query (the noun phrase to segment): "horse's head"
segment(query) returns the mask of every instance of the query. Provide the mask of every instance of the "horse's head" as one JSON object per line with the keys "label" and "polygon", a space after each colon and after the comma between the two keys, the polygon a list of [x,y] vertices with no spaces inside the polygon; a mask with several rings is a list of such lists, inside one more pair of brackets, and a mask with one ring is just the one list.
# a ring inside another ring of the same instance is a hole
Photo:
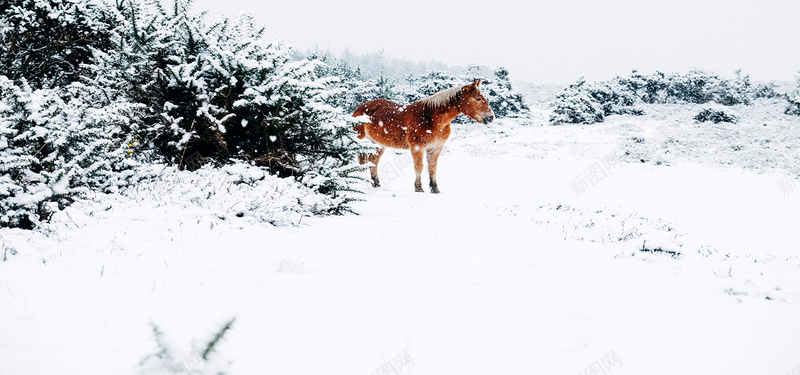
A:
{"label": "horse's head", "polygon": [[480,92],[478,87],[481,81],[477,80],[473,83],[462,87],[462,93],[459,108],[462,113],[476,121],[487,124],[494,120],[494,114],[490,107],[488,102]]}

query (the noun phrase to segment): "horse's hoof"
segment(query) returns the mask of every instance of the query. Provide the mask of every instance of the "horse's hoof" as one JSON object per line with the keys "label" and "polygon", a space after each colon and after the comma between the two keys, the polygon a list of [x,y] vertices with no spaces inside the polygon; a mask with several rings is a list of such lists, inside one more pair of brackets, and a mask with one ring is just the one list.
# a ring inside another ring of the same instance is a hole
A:
{"label": "horse's hoof", "polygon": [[431,193],[434,194],[438,194],[441,192],[437,189],[431,189]]}
{"label": "horse's hoof", "polygon": [[415,192],[420,192],[424,193],[424,191],[421,186],[422,185],[416,185],[415,188]]}

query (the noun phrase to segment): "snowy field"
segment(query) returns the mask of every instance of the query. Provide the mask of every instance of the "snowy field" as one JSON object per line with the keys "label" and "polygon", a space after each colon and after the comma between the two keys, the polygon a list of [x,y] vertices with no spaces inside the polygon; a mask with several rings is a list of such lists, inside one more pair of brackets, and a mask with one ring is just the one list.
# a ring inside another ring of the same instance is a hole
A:
{"label": "snowy field", "polygon": [[[164,168],[144,171],[142,183],[121,195],[88,197],[54,216],[51,223],[34,232],[0,228],[0,374],[132,374],[205,373],[306,375],[311,374],[385,375],[460,374],[748,374],[787,375],[800,366],[800,155],[800,117],[783,116],[781,100],[758,100],[755,105],[724,108],[741,116],[738,124],[696,123],[692,118],[704,105],[650,105],[644,117],[612,116],[604,123],[587,126],[548,126],[549,108],[538,104],[531,120],[457,125],[437,168],[441,195],[414,193],[410,155],[388,151],[382,161],[383,188],[373,189],[354,208],[358,215],[318,217],[328,202],[291,184],[236,165],[221,171],[177,172]],[[204,344],[232,317],[235,321],[206,364],[197,357]],[[174,368],[161,367],[153,356],[158,350],[152,324],[170,348]]]}

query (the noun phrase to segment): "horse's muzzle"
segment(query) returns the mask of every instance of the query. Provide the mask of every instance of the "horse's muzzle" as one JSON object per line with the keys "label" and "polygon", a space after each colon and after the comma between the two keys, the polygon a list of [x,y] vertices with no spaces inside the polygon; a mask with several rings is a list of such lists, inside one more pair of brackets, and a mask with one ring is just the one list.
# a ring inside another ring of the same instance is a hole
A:
{"label": "horse's muzzle", "polygon": [[485,124],[488,124],[494,120],[494,115],[490,115],[483,117],[483,121],[481,121]]}

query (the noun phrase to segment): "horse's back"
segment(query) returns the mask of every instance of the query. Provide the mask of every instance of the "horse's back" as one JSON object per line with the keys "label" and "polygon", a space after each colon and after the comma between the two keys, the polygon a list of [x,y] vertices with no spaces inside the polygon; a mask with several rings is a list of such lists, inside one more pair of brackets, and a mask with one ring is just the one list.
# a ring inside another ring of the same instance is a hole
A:
{"label": "horse's back", "polygon": [[409,147],[406,139],[408,114],[403,110],[406,107],[386,99],[375,99],[359,106],[353,113],[354,117],[365,115],[369,116],[371,122],[359,125],[355,127],[359,138],[363,139],[367,137],[382,145],[394,148],[405,149]]}
{"label": "horse's back", "polygon": [[387,99],[380,98],[366,102],[361,105],[354,111],[353,116],[356,117],[363,115],[367,115],[372,117],[380,113],[384,113],[388,111],[395,111],[401,107],[400,105],[394,102]]}

